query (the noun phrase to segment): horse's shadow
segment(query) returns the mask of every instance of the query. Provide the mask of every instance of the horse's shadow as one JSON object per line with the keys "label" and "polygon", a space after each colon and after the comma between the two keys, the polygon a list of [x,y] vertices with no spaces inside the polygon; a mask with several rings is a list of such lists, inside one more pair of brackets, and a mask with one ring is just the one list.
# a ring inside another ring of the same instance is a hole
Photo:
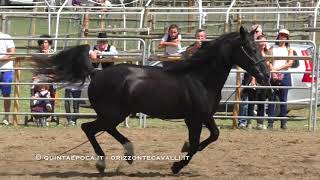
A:
{"label": "horse's shadow", "polygon": [[56,172],[35,173],[31,174],[33,176],[39,176],[42,178],[48,178],[52,177],[57,178],[64,178],[83,177],[89,177],[87,178],[94,177],[98,178],[101,177],[116,177],[120,176],[133,177],[177,177],[181,176],[190,177],[196,177],[201,175],[187,172],[183,172],[176,175],[171,173],[151,172],[144,172],[126,173],[117,171],[115,172],[95,173],[89,173],[73,171],[61,172],[54,171]]}

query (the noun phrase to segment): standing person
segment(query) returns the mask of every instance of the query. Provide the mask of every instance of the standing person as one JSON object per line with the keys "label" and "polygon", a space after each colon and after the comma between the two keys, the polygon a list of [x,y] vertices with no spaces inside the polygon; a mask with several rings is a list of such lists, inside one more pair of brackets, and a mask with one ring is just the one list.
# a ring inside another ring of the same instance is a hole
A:
{"label": "standing person", "polygon": [[[271,73],[271,82],[270,80],[271,85],[276,86],[290,86],[292,85],[291,80],[291,74],[287,72],[292,65],[293,64],[293,60],[273,60],[273,62],[268,64],[270,71],[276,71]],[[275,56],[293,56],[293,50],[289,47],[289,43],[285,40],[289,40],[289,31],[286,29],[281,29],[278,33],[277,40],[282,40],[284,41],[278,42],[276,42],[274,47],[272,49],[272,54]],[[284,89],[280,88],[282,89],[274,89],[274,90],[271,96],[270,101],[275,101],[277,95],[279,98],[281,103],[282,102],[287,102],[288,90],[289,89]],[[282,117],[286,117],[287,115],[287,104],[280,104],[280,112],[279,116]],[[274,117],[275,115],[275,104],[269,104],[268,107],[268,116],[270,117]],[[281,123],[281,129],[287,129],[287,120],[282,118]],[[268,129],[273,129],[273,124],[274,120],[269,118],[268,123]]]}
{"label": "standing person", "polygon": [[[168,29],[167,33],[163,36],[159,44],[159,48],[165,48],[164,53],[164,55],[168,56],[173,55],[182,55],[180,54],[181,46],[181,34],[180,34],[178,25],[174,24],[171,24]],[[162,62],[163,67],[167,67],[171,66],[174,62],[164,61],[166,62]]]}
{"label": "standing person", "polygon": [[[12,71],[13,65],[13,61],[11,60],[7,60],[9,61],[2,60],[4,61],[0,61],[0,71],[1,75],[0,78],[0,82],[5,83],[11,83],[13,78],[13,69]],[[7,59],[13,56],[10,54],[12,54],[16,52],[15,44],[14,44],[13,40],[7,39],[0,39],[0,59]],[[11,85],[4,84],[6,85],[0,85],[0,88],[2,92],[3,97],[10,97],[11,91]],[[10,110],[11,104],[11,100],[9,99],[5,99],[3,100],[4,104],[4,110],[6,113],[11,111]],[[8,114],[5,114],[2,121],[4,125],[9,125],[9,119]],[[12,38],[10,35],[0,32],[0,38]]]}
{"label": "standing person", "polygon": [[253,26],[252,24],[251,31],[252,35],[253,33],[254,39],[257,39],[257,37],[262,35],[263,33],[262,26],[259,24],[254,24]]}
{"label": "standing person", "polygon": [[181,46],[181,34],[179,33],[179,29],[178,25],[174,24],[173,24],[169,26],[168,31],[162,38],[159,44],[159,48],[165,48],[164,54],[167,55],[178,55],[180,54]]}
{"label": "standing person", "polygon": [[[79,100],[76,99],[81,97],[81,90],[80,85],[76,84],[72,84],[66,87],[65,88],[65,98],[75,98],[71,100],[65,100],[65,109],[66,113],[71,113],[71,104],[72,102],[73,112],[74,113],[79,113]],[[72,126],[73,126],[76,124],[78,116],[72,115],[68,115],[67,118],[68,124]]]}
{"label": "standing person", "polygon": [[72,0],[72,3],[70,3],[74,6],[81,6],[81,0]]}
{"label": "standing person", "polygon": [[[44,34],[39,36],[41,37],[39,38],[43,38],[44,39],[40,39],[36,42],[38,42],[39,53],[49,54],[54,53],[53,49],[52,48],[52,40],[50,38],[53,38],[50,35]],[[48,38],[49,39],[46,39],[44,38]]]}
{"label": "standing person", "polygon": [[[94,45],[91,49],[89,53],[91,59],[93,60],[97,60],[103,58],[104,55],[117,55],[118,53],[114,45],[109,44],[107,38],[107,34],[104,32],[102,32],[98,34],[98,38],[105,38],[97,41],[97,45]],[[103,69],[110,66],[114,64],[115,63],[103,63],[97,62],[99,63],[92,63],[92,65],[97,69],[100,63]]]}
{"label": "standing person", "polygon": [[112,6],[111,2],[108,0],[96,0],[95,3],[96,1],[96,6],[112,7],[110,6]]}
{"label": "standing person", "polygon": [[[264,33],[263,35],[263,30],[261,25],[256,23],[257,24],[252,25],[250,34],[252,34],[254,39],[257,40],[258,37],[263,38],[261,37],[265,38]],[[249,114],[248,109],[254,108],[254,105],[249,107],[249,104],[245,103],[241,103],[239,109],[239,116],[248,116]],[[251,96],[250,100],[251,99],[253,99],[252,96],[252,89],[243,89],[241,93],[241,101],[249,101],[249,96]],[[247,119],[243,118],[240,118],[238,122],[238,127],[240,128],[244,128],[246,127],[250,129],[252,128],[251,122],[250,119],[247,123]],[[253,79],[252,78],[249,74],[245,73],[244,78],[242,82],[242,85],[255,85],[255,79]],[[264,49],[270,49],[270,45],[266,42],[263,43]],[[261,127],[258,122],[257,126],[259,126],[258,130]],[[250,112],[251,115],[254,112]]]}
{"label": "standing person", "polygon": [[[267,90],[265,89],[256,89],[252,87],[253,88],[247,88],[242,90],[241,95],[241,100],[244,101],[264,101],[266,100],[266,96]],[[254,116],[254,108],[255,104],[247,104],[240,106],[240,111],[239,115],[242,116]],[[244,78],[242,84],[243,85],[257,86],[258,85],[256,79],[247,73],[245,73]],[[269,55],[271,54],[270,49],[267,49],[267,47],[266,42],[258,42],[258,47],[262,55],[262,56]],[[243,119],[239,119],[239,122],[238,127],[242,128],[246,127],[250,129],[251,129],[252,125],[251,124],[251,120],[242,118]],[[262,118],[265,114],[265,108],[264,104],[257,104],[257,116]],[[266,128],[263,123],[263,119],[257,119],[257,129],[260,130],[266,129]],[[263,35],[257,36],[257,40],[265,41],[266,39],[265,35],[261,34]]]}
{"label": "standing person", "polygon": [[[253,34],[254,39],[256,40],[257,38],[258,37],[262,35],[264,35],[262,27],[260,24],[254,24],[253,26],[252,24],[251,31],[250,33]],[[265,42],[266,48],[266,49],[270,49],[270,46],[268,42]]]}
{"label": "standing person", "polygon": [[195,34],[196,42],[195,42],[187,48],[185,52],[183,54],[184,58],[187,58],[191,56],[201,47],[203,41],[206,41],[207,38],[206,31],[202,29],[198,29]]}

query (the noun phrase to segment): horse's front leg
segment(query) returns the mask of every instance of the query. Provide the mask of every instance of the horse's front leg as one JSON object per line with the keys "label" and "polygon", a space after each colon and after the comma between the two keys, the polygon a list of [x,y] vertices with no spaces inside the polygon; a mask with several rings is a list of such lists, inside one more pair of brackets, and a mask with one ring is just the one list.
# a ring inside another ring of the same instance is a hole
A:
{"label": "horse's front leg", "polygon": [[175,174],[179,173],[180,170],[189,163],[195,153],[198,151],[200,139],[201,129],[202,131],[202,125],[201,121],[197,121],[197,119],[196,118],[192,118],[190,119],[185,121],[187,125],[189,133],[189,137],[190,147],[188,148],[188,152],[184,159],[178,162],[175,162],[171,168],[172,172]]}
{"label": "horse's front leg", "polygon": [[[204,122],[205,126],[209,129],[210,133],[210,136],[199,144],[199,146],[198,151],[202,151],[205,148],[210,144],[218,139],[219,135],[219,131],[218,127],[217,127],[214,119],[210,119],[210,120]],[[188,150],[190,146],[189,142],[185,142],[181,150],[181,152],[188,152]]]}
{"label": "horse's front leg", "polygon": [[94,150],[98,157],[98,159],[96,163],[96,167],[99,172],[102,173],[103,173],[106,166],[105,163],[105,155],[103,151],[98,143],[96,139],[95,134],[101,131],[102,131],[101,126],[98,125],[98,120],[90,122],[86,123],[83,123],[81,126],[82,129],[85,133],[94,149]]}

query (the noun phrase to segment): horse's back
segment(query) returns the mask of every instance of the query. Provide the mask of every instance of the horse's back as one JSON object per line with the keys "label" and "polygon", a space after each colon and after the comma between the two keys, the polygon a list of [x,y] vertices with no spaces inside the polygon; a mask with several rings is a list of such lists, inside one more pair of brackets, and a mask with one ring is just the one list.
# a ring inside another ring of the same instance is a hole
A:
{"label": "horse's back", "polygon": [[123,111],[127,111],[131,113],[142,112],[154,116],[162,118],[177,117],[182,117],[187,110],[190,103],[188,99],[188,91],[185,76],[180,76],[169,73],[158,67],[153,67],[130,65],[117,65],[97,72],[89,86],[89,99],[94,108],[99,108],[104,105],[106,109],[111,107]]}

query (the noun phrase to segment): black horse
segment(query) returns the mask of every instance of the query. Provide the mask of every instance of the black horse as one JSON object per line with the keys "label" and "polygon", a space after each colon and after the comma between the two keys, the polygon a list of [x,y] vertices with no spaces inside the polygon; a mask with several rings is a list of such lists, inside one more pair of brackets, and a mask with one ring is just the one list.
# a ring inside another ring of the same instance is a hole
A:
{"label": "black horse", "polygon": [[[133,113],[142,112],[153,117],[157,117],[161,119],[184,119],[189,131],[189,144],[187,158],[173,164],[171,169],[173,173],[178,173],[183,167],[187,165],[195,153],[202,150],[208,145],[217,139],[219,135],[219,131],[212,117],[216,111],[218,105],[221,98],[221,90],[233,65],[236,64],[244,69],[257,78],[258,82],[264,85],[268,85],[268,71],[257,48],[252,35],[241,27],[240,32],[233,32],[222,36],[212,41],[203,43],[202,48],[197,51],[191,58],[180,62],[166,69],[159,67],[155,67],[126,64],[119,64],[103,70],[96,70],[92,67],[88,57],[89,45],[84,45],[78,46],[61,52],[45,60],[42,58],[34,58],[38,59],[37,67],[54,67],[53,72],[56,82],[73,82],[81,80],[89,76],[91,77],[91,82],[88,88],[88,96],[91,104],[97,115],[97,119],[92,122],[84,123],[80,126],[87,136],[93,147],[96,154],[104,157],[105,154],[96,140],[95,134],[101,131],[106,131],[122,144],[124,148],[126,156],[134,156],[132,143],[115,128],[124,121],[127,116]],[[207,139],[200,143],[200,136],[202,129],[202,123],[208,128],[211,134]],[[105,159],[97,161],[96,166],[99,171],[103,172],[105,168]],[[132,163],[132,159],[127,162]]]}

